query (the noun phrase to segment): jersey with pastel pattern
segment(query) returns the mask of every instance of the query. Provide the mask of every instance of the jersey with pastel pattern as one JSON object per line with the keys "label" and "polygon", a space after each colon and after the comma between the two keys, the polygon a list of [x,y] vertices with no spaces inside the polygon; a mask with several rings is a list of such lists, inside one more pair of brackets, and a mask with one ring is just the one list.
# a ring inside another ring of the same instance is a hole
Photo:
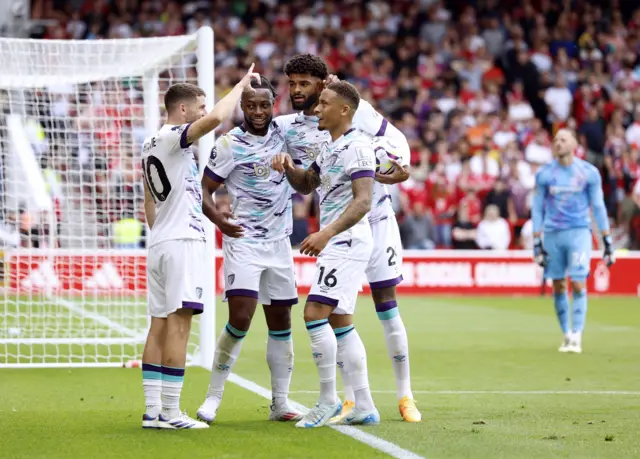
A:
{"label": "jersey with pastel pattern", "polygon": [[224,182],[231,198],[231,209],[237,224],[245,229],[244,237],[236,239],[224,236],[225,242],[253,242],[276,241],[288,237],[292,231],[292,210],[291,197],[292,191],[285,175],[274,171],[271,166],[272,157],[284,150],[284,138],[280,129],[276,123],[272,122],[265,137],[250,134],[244,127],[237,127],[217,139],[216,144],[211,153],[205,173],[214,180],[220,183]]}
{"label": "jersey with pastel pattern", "polygon": [[[284,133],[287,151],[298,165],[307,169],[320,153],[322,143],[331,141],[329,132],[318,130],[318,118],[314,116],[308,116],[301,112],[288,115],[279,116],[275,120],[282,128]],[[393,148],[385,148],[388,156],[404,165],[408,165],[410,153],[407,141],[403,134],[383,117],[366,100],[361,100],[353,119],[353,127],[369,138],[385,137],[392,144]],[[376,182],[374,184],[372,209],[368,216],[371,223],[395,216],[391,203],[391,197],[386,185]],[[378,149],[376,153],[379,158],[386,152],[381,149]]]}
{"label": "jersey with pastel pattern", "polygon": [[[323,229],[338,219],[344,212],[353,199],[352,181],[364,177],[375,177],[375,157],[368,138],[352,128],[334,142],[323,144],[321,151],[310,167],[318,173],[322,184],[318,187],[320,214],[320,228]],[[345,258],[360,260],[368,260],[372,241],[372,233],[367,219],[363,218],[349,229],[331,239],[322,254],[329,253]]]}
{"label": "jersey with pastel pattern", "polygon": [[570,166],[563,166],[556,160],[542,167],[536,174],[536,187],[532,209],[532,216],[534,232],[544,231],[545,233],[577,228],[591,228],[591,208],[600,231],[609,231],[609,224],[603,194],[600,172],[594,165],[575,157]]}
{"label": "jersey with pastel pattern", "polygon": [[143,144],[142,155],[142,167],[144,180],[155,202],[156,218],[150,232],[148,247],[170,240],[192,239],[205,240],[202,206],[202,188],[195,156],[186,138],[188,125],[170,125],[166,124],[153,136],[146,139]]}

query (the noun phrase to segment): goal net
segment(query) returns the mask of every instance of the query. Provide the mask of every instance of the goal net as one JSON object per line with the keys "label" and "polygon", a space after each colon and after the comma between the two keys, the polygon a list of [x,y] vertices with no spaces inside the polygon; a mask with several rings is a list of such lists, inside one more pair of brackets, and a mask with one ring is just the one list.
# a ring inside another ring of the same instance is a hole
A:
{"label": "goal net", "polygon": [[[204,27],[192,36],[89,41],[0,39],[0,267],[0,366],[118,366],[141,357],[149,321],[146,311],[146,239],[141,172],[141,146],[144,138],[158,130],[164,118],[163,94],[175,82],[196,83],[207,92],[207,109],[213,108],[213,31]],[[208,225],[211,283],[203,293],[206,312],[194,320],[189,348],[189,363],[210,366],[214,344],[214,271],[213,226]],[[204,156],[213,147],[213,134],[201,139],[197,148],[201,173],[205,165]]]}

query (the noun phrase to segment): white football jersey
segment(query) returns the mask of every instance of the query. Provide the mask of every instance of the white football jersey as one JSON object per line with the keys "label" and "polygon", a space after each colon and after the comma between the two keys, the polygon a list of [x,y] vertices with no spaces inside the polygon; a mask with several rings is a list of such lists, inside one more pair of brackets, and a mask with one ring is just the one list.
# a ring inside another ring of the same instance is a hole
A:
{"label": "white football jersey", "polygon": [[[318,189],[320,213],[320,229],[324,228],[338,219],[353,199],[352,180],[363,177],[375,177],[375,159],[370,139],[352,128],[334,142],[326,142],[322,144],[320,153],[310,167],[320,174],[321,184]],[[349,229],[331,239],[322,253],[330,253],[339,257],[360,260],[368,260],[370,256],[371,246],[373,242],[371,230],[369,223],[365,217]]]}
{"label": "white football jersey", "polygon": [[225,242],[253,242],[276,241],[288,237],[292,231],[292,205],[291,200],[292,190],[285,176],[272,169],[271,162],[274,156],[284,151],[284,138],[281,130],[276,123],[272,122],[266,136],[257,136],[250,133],[243,127],[237,127],[217,139],[216,144],[211,153],[205,173],[214,180],[220,183],[224,182],[231,199],[232,214],[237,219],[235,223],[243,227],[245,231],[243,238],[234,239],[224,236]]}
{"label": "white football jersey", "polygon": [[166,124],[153,136],[144,141],[142,155],[142,166],[144,179],[155,203],[156,218],[150,233],[148,247],[170,240],[190,239],[205,240],[202,206],[202,189],[195,157],[186,139],[188,125],[170,125]]}
{"label": "white football jersey", "polygon": [[[292,157],[295,163],[307,169],[319,155],[321,142],[329,142],[331,138],[329,132],[317,130],[318,118],[314,116],[308,116],[301,112],[294,114],[280,116],[274,119],[281,127],[284,133],[287,151]],[[369,138],[384,137],[392,141],[394,150],[401,155],[399,162],[406,166],[409,162],[410,152],[407,140],[401,132],[378,113],[369,102],[361,99],[353,120],[353,127]],[[395,215],[391,205],[391,197],[386,185],[375,181],[374,185],[372,210],[368,217],[371,223]]]}

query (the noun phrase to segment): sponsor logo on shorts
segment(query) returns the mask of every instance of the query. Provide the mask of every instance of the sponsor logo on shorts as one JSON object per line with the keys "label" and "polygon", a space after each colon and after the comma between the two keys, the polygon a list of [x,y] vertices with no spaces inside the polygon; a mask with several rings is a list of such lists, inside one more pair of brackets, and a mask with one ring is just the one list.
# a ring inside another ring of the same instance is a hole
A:
{"label": "sponsor logo on shorts", "polygon": [[229,285],[233,285],[235,279],[235,275],[233,274],[229,274],[227,278]]}
{"label": "sponsor logo on shorts", "polygon": [[199,300],[202,297],[203,289],[199,287],[197,287],[196,290],[196,295]]}

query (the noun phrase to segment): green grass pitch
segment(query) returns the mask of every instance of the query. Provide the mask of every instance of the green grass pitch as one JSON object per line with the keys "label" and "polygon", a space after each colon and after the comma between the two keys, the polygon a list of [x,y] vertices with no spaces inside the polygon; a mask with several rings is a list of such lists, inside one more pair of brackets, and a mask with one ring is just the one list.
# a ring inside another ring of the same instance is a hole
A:
{"label": "green grass pitch", "polygon": [[[561,339],[550,298],[449,298],[407,297],[400,300],[401,312],[409,333],[413,387],[425,421],[410,426],[399,419],[393,376],[379,324],[369,297],[360,298],[355,324],[367,347],[369,372],[374,398],[383,418],[380,426],[361,429],[426,458],[639,458],[640,454],[640,304],[637,298],[591,297],[582,355],[558,354]],[[140,369],[109,368],[0,370],[0,457],[9,459],[186,457],[191,458],[285,458],[386,457],[383,453],[329,428],[301,431],[290,424],[268,423],[268,400],[229,382],[216,423],[207,431],[147,431],[139,428],[143,405]],[[294,309],[295,362],[291,398],[310,407],[317,397],[318,380],[302,318],[302,306]],[[266,388],[270,384],[265,357],[266,330],[262,316],[258,313],[233,372]],[[193,414],[200,404],[208,383],[208,374],[204,369],[188,368],[181,405]],[[0,334],[17,325],[9,314],[0,319]],[[217,330],[225,323],[226,306],[219,302]],[[6,354],[18,352],[10,346],[0,346],[0,358],[7,362]],[[77,355],[115,350],[73,349]],[[69,351],[55,346],[46,350],[49,355]],[[95,326],[97,336],[101,329],[84,317],[84,326]],[[52,309],[53,305],[40,304],[36,306]],[[67,323],[72,330],[78,324]]]}

